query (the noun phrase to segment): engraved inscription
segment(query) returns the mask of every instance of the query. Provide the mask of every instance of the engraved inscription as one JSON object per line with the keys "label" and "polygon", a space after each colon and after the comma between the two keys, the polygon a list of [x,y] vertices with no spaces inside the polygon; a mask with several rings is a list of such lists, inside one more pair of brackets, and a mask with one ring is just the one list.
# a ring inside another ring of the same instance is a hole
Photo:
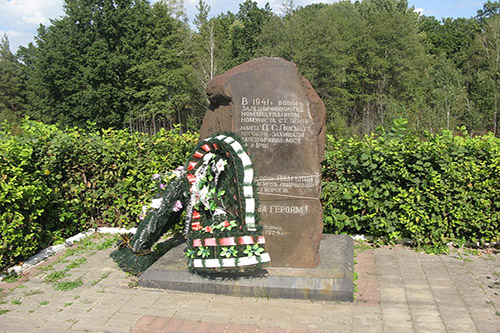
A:
{"label": "engraved inscription", "polygon": [[309,207],[306,203],[306,205],[299,206],[291,205],[281,205],[275,204],[277,205],[260,205],[258,210],[260,213],[281,214],[292,214],[305,215],[309,211]]}
{"label": "engraved inscription", "polygon": [[295,189],[314,189],[318,185],[320,177],[319,175],[293,176],[279,174],[275,176],[263,176],[256,178],[256,181],[259,189],[259,193],[267,193],[271,194],[274,193],[281,194],[292,193],[296,192]]}
{"label": "engraved inscription", "polygon": [[279,144],[301,144],[307,133],[311,131],[312,120],[307,109],[307,103],[296,100],[282,99],[241,97],[241,105],[240,134],[250,148],[267,148]]}
{"label": "engraved inscription", "polygon": [[283,231],[281,226],[278,226],[264,225],[264,234],[267,236],[283,236],[287,234],[287,233]]}

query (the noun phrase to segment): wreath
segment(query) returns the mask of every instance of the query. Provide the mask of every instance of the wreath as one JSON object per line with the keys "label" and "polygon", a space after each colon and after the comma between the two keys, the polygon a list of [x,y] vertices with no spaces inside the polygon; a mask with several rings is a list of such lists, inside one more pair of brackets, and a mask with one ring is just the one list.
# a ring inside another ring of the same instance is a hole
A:
{"label": "wreath", "polygon": [[[195,270],[237,268],[241,266],[256,265],[271,261],[265,247],[265,239],[257,210],[258,200],[252,164],[243,142],[233,134],[225,133],[212,136],[198,143],[185,167],[178,168],[167,176],[167,184],[160,183],[158,194],[153,200],[151,207],[138,227],[135,236],[123,234],[118,244],[119,248],[110,255],[122,267],[128,270],[138,272],[143,271],[159,257],[150,249],[161,236],[179,222],[182,211],[185,211],[184,236],[187,242],[185,254],[190,269]],[[160,175],[153,175],[154,180],[162,179]]]}

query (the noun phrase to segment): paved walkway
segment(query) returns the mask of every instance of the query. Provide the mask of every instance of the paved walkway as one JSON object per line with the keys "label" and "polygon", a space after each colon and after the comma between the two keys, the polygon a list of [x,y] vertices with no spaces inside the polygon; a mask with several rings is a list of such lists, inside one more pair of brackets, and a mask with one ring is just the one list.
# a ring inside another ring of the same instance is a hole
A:
{"label": "paved walkway", "polygon": [[111,242],[101,238],[98,244],[87,242],[75,250],[71,249],[29,271],[23,279],[9,284],[0,284],[4,291],[0,298],[0,332],[228,332],[306,332],[315,331],[338,332],[451,332],[500,332],[500,254],[470,251],[462,251],[440,256],[422,254],[401,246],[372,249],[363,244],[357,246],[357,297],[354,303],[336,303],[258,298],[244,298],[135,288],[134,278],[119,270],[109,257]]}

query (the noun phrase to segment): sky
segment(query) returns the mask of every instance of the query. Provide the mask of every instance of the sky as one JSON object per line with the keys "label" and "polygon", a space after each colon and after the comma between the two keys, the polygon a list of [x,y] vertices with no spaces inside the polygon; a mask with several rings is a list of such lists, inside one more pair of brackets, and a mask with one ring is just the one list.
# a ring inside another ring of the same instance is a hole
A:
{"label": "sky", "polygon": [[[10,44],[11,51],[15,53],[20,45],[26,46],[30,42],[32,42],[34,37],[37,33],[37,29],[40,24],[49,25],[51,19],[57,19],[63,15],[63,0],[0,0],[0,37],[7,34]],[[478,9],[481,9],[483,4],[487,0],[409,0],[409,4],[414,7],[416,11],[424,15],[430,16],[434,16],[439,19],[446,17],[465,17],[467,18],[475,16]],[[229,11],[236,13],[239,8],[239,4],[245,0],[204,0],[211,8],[210,16]],[[196,5],[199,0],[184,0],[188,18],[192,21],[196,12]],[[256,0],[261,8],[268,2],[277,14],[281,14],[281,6],[282,0]],[[309,4],[321,2],[328,3],[335,2],[339,0],[295,0],[296,6],[305,6]]]}

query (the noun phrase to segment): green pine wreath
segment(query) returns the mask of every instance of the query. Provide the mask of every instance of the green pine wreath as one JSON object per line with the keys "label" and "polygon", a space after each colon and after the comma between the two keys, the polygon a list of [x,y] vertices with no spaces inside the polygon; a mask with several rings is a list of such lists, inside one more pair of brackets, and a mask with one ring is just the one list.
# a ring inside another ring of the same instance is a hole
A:
{"label": "green pine wreath", "polygon": [[254,265],[270,261],[270,257],[265,248],[265,239],[259,221],[257,191],[254,181],[254,172],[250,158],[242,141],[233,134],[226,133],[211,136],[199,144],[188,163],[186,177],[191,185],[189,190],[190,194],[190,199],[187,206],[185,230],[187,236],[188,248],[186,252],[189,267],[193,269],[220,268],[227,268]]}
{"label": "green pine wreath", "polygon": [[184,233],[187,243],[186,256],[190,270],[236,269],[241,266],[258,265],[271,261],[265,247],[265,242],[258,212],[258,200],[252,163],[242,140],[232,133],[220,133],[212,136],[200,142],[196,147],[186,165],[171,173],[170,180],[160,198],[154,199],[155,205],[138,227],[135,235],[123,235],[118,244],[119,248],[110,255],[123,269],[134,272],[141,272],[148,268],[158,257],[151,249],[161,236],[179,222],[183,208],[186,212]]}

